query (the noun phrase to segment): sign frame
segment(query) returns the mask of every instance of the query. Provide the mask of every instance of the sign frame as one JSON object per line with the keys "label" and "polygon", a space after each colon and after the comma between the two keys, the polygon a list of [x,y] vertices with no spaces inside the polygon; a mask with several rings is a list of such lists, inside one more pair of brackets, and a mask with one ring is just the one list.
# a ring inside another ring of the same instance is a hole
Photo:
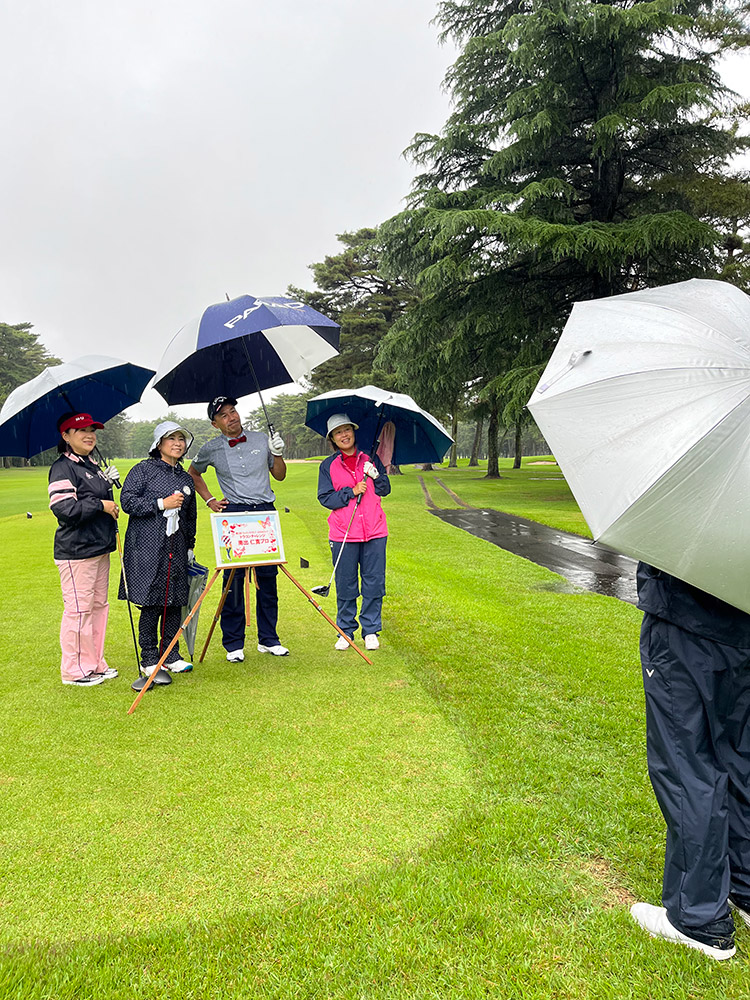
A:
{"label": "sign frame", "polygon": [[280,565],[286,562],[279,512],[275,510],[210,513],[211,529],[216,569],[228,569],[267,565]]}

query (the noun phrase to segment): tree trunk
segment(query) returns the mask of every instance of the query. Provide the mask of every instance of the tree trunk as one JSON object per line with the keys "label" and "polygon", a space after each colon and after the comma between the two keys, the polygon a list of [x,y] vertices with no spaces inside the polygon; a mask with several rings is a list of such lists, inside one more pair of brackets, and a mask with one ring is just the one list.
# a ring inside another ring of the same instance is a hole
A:
{"label": "tree trunk", "polygon": [[401,471],[399,465],[391,464],[388,469],[388,475],[404,475]]}
{"label": "tree trunk", "polygon": [[448,466],[450,468],[457,468],[457,446],[458,424],[458,406],[455,405],[452,417],[451,430],[451,435],[453,439],[453,442],[450,449],[450,454]]}
{"label": "tree trunk", "polygon": [[513,470],[521,468],[522,450],[522,423],[519,421],[515,426],[515,453],[513,466]]}
{"label": "tree trunk", "polygon": [[468,465],[470,467],[478,467],[478,458],[483,428],[483,417],[479,416],[477,420],[471,454]]}
{"label": "tree trunk", "polygon": [[501,478],[499,473],[498,454],[498,403],[493,403],[490,413],[488,425],[488,459],[487,474],[485,478],[496,479]]}

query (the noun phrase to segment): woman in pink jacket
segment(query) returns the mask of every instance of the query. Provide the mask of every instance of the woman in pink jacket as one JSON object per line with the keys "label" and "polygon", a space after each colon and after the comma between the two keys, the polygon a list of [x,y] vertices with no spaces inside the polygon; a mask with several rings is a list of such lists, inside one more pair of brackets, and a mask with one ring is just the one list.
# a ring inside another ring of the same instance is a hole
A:
{"label": "woman in pink jacket", "polygon": [[[355,432],[358,427],[344,412],[330,416],[327,425],[328,437],[336,451],[319,466],[318,501],[331,511],[329,518],[329,542],[336,572],[337,622],[340,629],[352,638],[359,626],[362,630],[366,649],[372,650],[379,648],[378,636],[382,627],[381,615],[383,598],[385,594],[385,564],[387,524],[380,500],[391,492],[390,482],[380,458],[357,450]],[[339,650],[349,649],[349,644],[340,636],[334,647]],[[361,592],[362,599],[358,623],[357,618],[357,599]]]}

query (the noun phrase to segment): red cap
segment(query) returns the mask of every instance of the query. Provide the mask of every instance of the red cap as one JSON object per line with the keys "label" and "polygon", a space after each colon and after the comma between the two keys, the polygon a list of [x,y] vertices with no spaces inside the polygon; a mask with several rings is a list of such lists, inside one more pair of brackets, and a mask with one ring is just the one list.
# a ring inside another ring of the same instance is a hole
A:
{"label": "red cap", "polygon": [[102,429],[104,425],[99,422],[94,420],[90,414],[86,413],[73,414],[62,421],[59,427],[60,433],[73,429],[80,429],[90,427],[97,429]]}

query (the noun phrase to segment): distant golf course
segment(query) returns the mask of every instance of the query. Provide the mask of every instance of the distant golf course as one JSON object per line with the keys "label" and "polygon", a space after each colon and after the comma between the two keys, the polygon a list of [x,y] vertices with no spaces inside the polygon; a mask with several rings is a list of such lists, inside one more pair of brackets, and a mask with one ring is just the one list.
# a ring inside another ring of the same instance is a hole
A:
{"label": "distant golf course", "polygon": [[[133,716],[127,715],[136,668],[126,606],[115,599],[120,560],[113,554],[106,658],[121,676],[94,689],[74,689],[60,684],[58,634],[62,600],[52,556],[53,517],[47,508],[46,468],[0,470],[0,511],[3,627],[0,642],[0,998],[132,1000],[259,997],[298,998],[738,998],[747,996],[745,957],[720,968],[696,952],[649,940],[630,920],[627,905],[636,899],[659,902],[664,828],[646,774],[643,697],[637,647],[640,613],[618,600],[570,591],[559,576],[440,521],[429,513],[418,475],[443,508],[456,502],[411,467],[393,481],[393,492],[384,502],[390,530],[383,634],[371,668],[352,651],[334,651],[335,633],[285,578],[280,583],[280,640],[292,650],[286,659],[258,655],[250,632],[243,664],[227,664],[217,631],[205,661],[166,689],[149,692]],[[439,468],[438,477],[468,504],[502,510],[587,536],[586,525],[556,467],[526,461],[517,472],[504,463],[501,480],[485,480],[485,469]],[[327,582],[331,570],[324,511],[316,501],[317,462],[292,463],[277,493],[289,571],[307,588]],[[200,508],[197,558],[212,566],[206,511]],[[198,640],[202,644],[219,596],[213,592],[202,612]],[[747,949],[747,930],[738,930],[738,947]],[[335,592],[320,603],[333,614]]]}

